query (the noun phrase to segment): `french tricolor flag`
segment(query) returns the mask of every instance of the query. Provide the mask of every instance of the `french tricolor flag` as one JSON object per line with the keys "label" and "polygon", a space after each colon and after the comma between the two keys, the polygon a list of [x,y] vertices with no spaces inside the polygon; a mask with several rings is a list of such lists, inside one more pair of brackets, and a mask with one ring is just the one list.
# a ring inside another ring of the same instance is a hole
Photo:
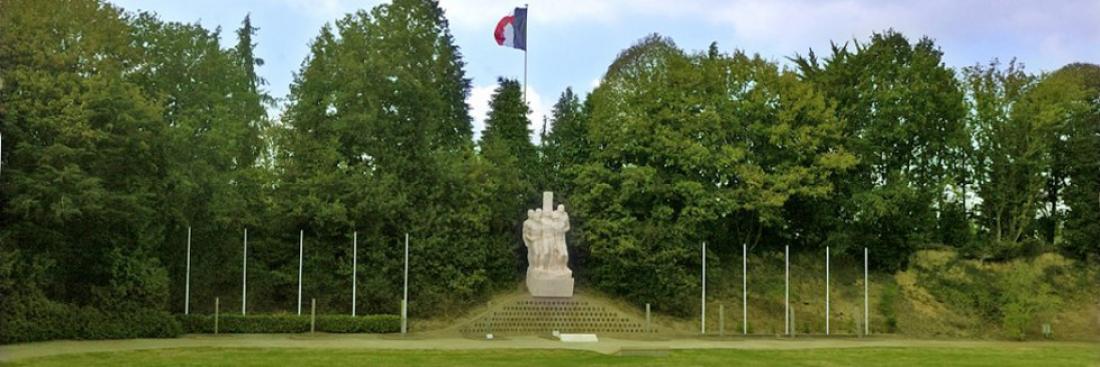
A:
{"label": "french tricolor flag", "polygon": [[494,31],[494,37],[498,45],[524,50],[526,51],[526,36],[527,14],[527,9],[516,7],[513,12],[503,17],[498,23]]}

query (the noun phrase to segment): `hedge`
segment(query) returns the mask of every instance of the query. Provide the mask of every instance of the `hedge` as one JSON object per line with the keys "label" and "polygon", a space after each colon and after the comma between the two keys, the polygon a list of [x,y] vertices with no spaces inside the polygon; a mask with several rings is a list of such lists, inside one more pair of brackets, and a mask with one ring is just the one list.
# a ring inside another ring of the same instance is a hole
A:
{"label": "hedge", "polygon": [[[219,315],[219,333],[301,333],[310,331],[310,317],[286,314],[260,314],[256,315]],[[400,331],[400,317],[396,315],[372,315],[353,317],[346,315],[317,315],[315,330],[320,332],[341,333],[392,333]],[[179,315],[178,318],[183,327],[184,333],[214,333],[214,317],[210,315]]]}
{"label": "hedge", "polygon": [[165,338],[176,337],[182,334],[181,324],[167,312],[152,310],[136,310],[124,312],[109,312],[90,307],[83,307],[64,304],[37,297],[13,297],[2,303],[3,308],[0,312],[0,344],[66,339],[116,339],[139,338]]}

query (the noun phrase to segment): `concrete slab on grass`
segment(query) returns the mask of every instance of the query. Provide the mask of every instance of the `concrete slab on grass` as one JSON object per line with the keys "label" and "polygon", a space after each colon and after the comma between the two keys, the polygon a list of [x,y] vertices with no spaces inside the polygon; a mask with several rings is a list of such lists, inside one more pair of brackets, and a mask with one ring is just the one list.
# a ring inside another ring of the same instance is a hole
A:
{"label": "concrete slab on grass", "polygon": [[562,342],[571,343],[593,343],[598,342],[597,334],[566,334],[562,333],[559,338]]}

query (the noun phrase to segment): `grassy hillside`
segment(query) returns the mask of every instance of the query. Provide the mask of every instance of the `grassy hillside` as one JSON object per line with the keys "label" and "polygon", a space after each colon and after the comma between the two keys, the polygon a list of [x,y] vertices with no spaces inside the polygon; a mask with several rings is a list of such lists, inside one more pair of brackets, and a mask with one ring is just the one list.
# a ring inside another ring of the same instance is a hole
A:
{"label": "grassy hillside", "polygon": [[[871,273],[869,290],[871,333],[892,333],[924,337],[942,336],[992,338],[1041,338],[1042,323],[1050,323],[1056,339],[1088,339],[1100,337],[1100,310],[1098,288],[1100,273],[1095,266],[1087,267],[1056,254],[1044,254],[1034,258],[1000,262],[981,262],[959,258],[955,252],[947,250],[923,250],[914,255],[909,269],[893,274]],[[765,256],[750,256],[748,270],[748,329],[750,334],[781,335],[784,327],[784,274],[782,253]],[[825,277],[823,257],[798,256],[791,260],[791,298],[796,334],[823,334],[825,329]],[[830,286],[830,329],[832,334],[858,334],[862,324],[863,304],[863,282],[862,259],[834,258],[831,265]],[[734,261],[709,274],[708,331],[718,333],[719,305],[725,305],[725,332],[739,334],[742,329],[741,261]],[[697,331],[697,320],[680,320],[684,323],[694,323]]]}
{"label": "grassy hillside", "polygon": [[[1048,254],[1005,262],[982,262],[961,258],[952,250],[922,250],[914,255],[907,270],[892,274],[871,272],[869,288],[870,329],[872,334],[895,334],[913,337],[947,337],[1013,339],[1043,339],[1042,324],[1050,323],[1055,340],[1097,340],[1100,336],[1100,268],[1079,263],[1056,254]],[[748,266],[748,333],[754,335],[781,335],[784,331],[784,266],[782,253],[750,256]],[[823,256],[792,255],[790,296],[796,335],[823,335],[825,331],[825,276]],[[830,286],[830,330],[832,335],[859,335],[862,327],[864,294],[862,258],[856,259],[836,256],[831,259]],[[719,335],[720,306],[724,306],[724,335],[740,335],[742,331],[742,287],[741,262],[738,258],[714,263],[708,272],[707,334]],[[671,317],[661,311],[668,304],[653,299],[653,322],[663,336],[686,336],[699,334],[698,308],[690,318]],[[457,326],[470,321],[488,310],[487,304],[469,310],[465,317],[443,316],[427,320],[413,320],[413,329],[431,334],[451,335]],[[619,310],[627,315],[644,321],[644,304],[634,304],[583,286],[576,291],[591,303]],[[502,304],[528,295],[521,285],[493,297],[491,304]]]}

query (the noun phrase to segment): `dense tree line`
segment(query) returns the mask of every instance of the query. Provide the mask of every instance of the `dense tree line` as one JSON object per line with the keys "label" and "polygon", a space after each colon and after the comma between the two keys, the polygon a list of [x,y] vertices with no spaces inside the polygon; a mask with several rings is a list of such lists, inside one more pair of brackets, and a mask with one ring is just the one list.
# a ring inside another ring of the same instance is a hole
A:
{"label": "dense tree line", "polygon": [[1051,73],[1030,74],[1018,62],[980,64],[956,70],[943,65],[941,50],[927,37],[913,42],[893,30],[834,47],[823,58],[812,52],[783,64],[739,51],[684,51],[668,38],[649,36],[619,54],[592,93],[581,95],[568,88],[555,105],[539,145],[533,144],[520,83],[500,78],[481,139],[474,141],[468,104],[470,80],[441,8],[434,1],[400,0],[344,16],[318,31],[277,119],[267,113],[276,108],[256,70],[264,64],[255,54],[257,30],[246,15],[232,45],[221,45],[221,30],[130,13],[98,0],[0,1],[0,168],[0,328],[59,307],[87,308],[111,313],[183,311],[186,237],[193,236],[191,311],[209,313],[217,296],[228,310],[240,304],[244,230],[248,229],[249,312],[295,311],[298,239],[304,237],[304,293],[326,313],[350,313],[352,240],[358,238],[358,313],[396,313],[400,302],[405,234],[410,238],[411,313],[417,318],[458,311],[516,283],[526,262],[519,229],[526,209],[538,203],[538,191],[555,191],[572,213],[571,260],[581,284],[640,302],[662,299],[661,310],[680,315],[694,310],[700,242],[710,243],[712,264],[739,259],[741,249],[813,251],[829,246],[842,256],[871,248],[876,270],[903,269],[916,248],[949,245],[978,260],[1001,260],[1053,250],[1090,262],[1100,257],[1100,67],[1075,63]]}
{"label": "dense tree line", "polygon": [[[292,256],[296,233],[284,229],[304,228],[314,244],[306,256],[310,260],[309,291],[343,312],[350,303],[352,230],[359,231],[362,290],[360,296],[366,309],[397,312],[401,293],[404,233],[411,235],[410,301],[414,316],[454,311],[515,278],[515,259],[510,233],[500,231],[500,204],[517,205],[511,201],[494,198],[514,192],[513,182],[494,180],[494,174],[512,174],[512,170],[497,171],[475,152],[467,100],[470,84],[463,71],[463,62],[439,7],[433,2],[402,0],[349,15],[322,29],[292,86],[289,104],[277,136],[273,221],[282,221],[271,230],[284,236],[282,256]],[[496,111],[493,118],[508,120],[508,112]],[[290,272],[296,262],[282,261]],[[272,291],[291,288],[278,284]]]}
{"label": "dense tree line", "polygon": [[[238,34],[240,43],[234,47],[219,46],[219,30],[210,31],[197,25],[163,22],[149,14],[124,14],[121,9],[96,1],[6,1],[0,4],[0,126],[3,135],[2,212],[0,223],[0,301],[4,302],[2,322],[10,333],[19,326],[12,321],[29,321],[32,327],[62,322],[51,317],[102,309],[104,320],[151,310],[156,312],[175,311],[181,294],[184,247],[178,246],[189,225],[207,245],[205,253],[195,257],[196,264],[214,264],[229,260],[231,239],[220,234],[250,222],[260,222],[261,198],[250,194],[269,184],[269,171],[260,166],[265,145],[262,133],[267,123],[265,104],[271,99],[260,91],[251,36],[255,31],[246,17]],[[228,285],[219,274],[208,272],[196,276],[196,283],[210,288]],[[88,326],[84,334],[94,336],[98,326]]]}
{"label": "dense tree line", "polygon": [[[954,70],[943,65],[941,51],[929,37],[912,42],[898,32],[888,31],[833,47],[823,59],[813,52],[790,58],[791,68],[736,52],[723,56],[713,44],[709,51],[687,55],[670,40],[652,35],[620,54],[585,102],[579,130],[573,114],[563,118],[562,131],[552,131],[544,147],[546,164],[570,180],[564,187],[582,223],[575,244],[588,262],[581,272],[597,287],[642,303],[660,298],[672,313],[689,313],[698,289],[699,248],[703,241],[711,243],[711,264],[740,259],[741,245],[765,251],[817,251],[829,245],[837,256],[860,254],[865,246],[874,254],[871,266],[884,272],[906,268],[910,255],[919,248],[949,246],[980,260],[1005,260],[1054,250],[1093,263],[1100,255],[1100,197],[1098,160],[1100,144],[1100,66],[1074,63],[1052,73],[1028,74],[1014,60],[1004,67],[997,61]],[[558,105],[575,104],[567,91]],[[573,149],[566,159],[561,157],[562,146]]]}

